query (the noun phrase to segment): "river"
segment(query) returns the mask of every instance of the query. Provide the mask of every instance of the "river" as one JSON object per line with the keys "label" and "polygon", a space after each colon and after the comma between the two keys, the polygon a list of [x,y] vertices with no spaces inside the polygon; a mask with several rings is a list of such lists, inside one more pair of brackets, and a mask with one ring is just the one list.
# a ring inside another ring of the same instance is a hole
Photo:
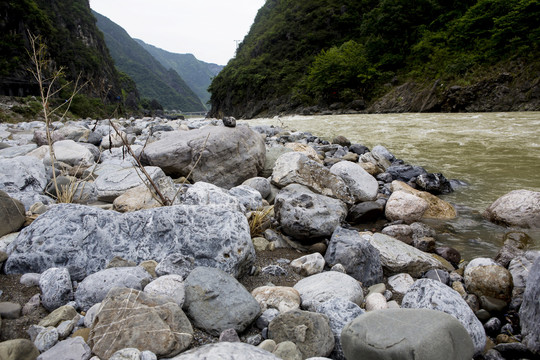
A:
{"label": "river", "polygon": [[[458,209],[459,215],[455,220],[443,222],[429,222],[438,232],[437,240],[439,244],[452,246],[459,250],[465,259],[481,256],[494,256],[502,245],[504,234],[511,230],[490,223],[482,219],[481,212],[499,197],[513,190],[520,189],[540,191],[540,112],[517,112],[513,113],[401,114],[379,114],[312,116],[287,116],[277,118],[248,120],[249,124],[269,124],[284,127],[288,130],[307,131],[330,141],[335,135],[345,135],[352,143],[360,143],[370,148],[379,144],[384,146],[396,156],[411,164],[423,166],[428,172],[442,172],[447,178],[465,181],[469,185],[441,198],[450,202]],[[540,230],[523,230],[533,239],[532,248],[540,248]]]}

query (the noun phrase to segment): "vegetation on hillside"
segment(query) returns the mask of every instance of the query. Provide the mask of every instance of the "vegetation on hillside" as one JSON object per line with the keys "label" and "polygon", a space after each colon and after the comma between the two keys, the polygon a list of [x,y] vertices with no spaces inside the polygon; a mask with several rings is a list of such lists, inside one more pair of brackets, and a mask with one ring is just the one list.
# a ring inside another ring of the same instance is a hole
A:
{"label": "vegetation on hillside", "polygon": [[250,117],[263,114],[271,108],[290,112],[297,108],[318,104],[329,106],[334,103],[369,102],[385,93],[391,85],[409,81],[430,81],[437,79],[454,83],[473,81],[492,67],[502,64],[524,64],[538,68],[540,51],[540,0],[416,0],[412,1],[392,0],[313,0],[308,2],[297,0],[268,0],[260,10],[250,31],[238,49],[236,55],[214,80],[209,89],[211,93],[212,115],[228,114],[239,117]]}
{"label": "vegetation on hillside", "polygon": [[[72,82],[80,76],[81,83],[87,84],[73,101],[71,111],[74,115],[83,117],[90,116],[97,117],[109,115],[116,110],[122,112],[138,102],[138,95],[131,81],[120,75],[115,69],[102,36],[96,26],[87,0],[75,0],[71,1],[59,0],[11,0],[0,2],[0,86],[2,94],[18,96],[37,95],[37,84],[28,70],[30,66],[29,49],[29,34],[39,36],[41,42],[47,46],[47,55],[51,61],[51,72],[62,68],[62,76],[59,80],[60,85],[68,82]],[[59,93],[59,98],[54,100],[61,102],[74,90],[69,86]]]}
{"label": "vegetation on hillside", "polygon": [[92,12],[97,20],[97,25],[104,34],[106,43],[118,69],[131,77],[135,82],[142,97],[158,101],[165,109],[187,111],[202,111],[206,109],[197,96],[175,70],[170,67],[166,68],[138,43],[121,27],[102,15]]}
{"label": "vegetation on hillside", "polygon": [[205,105],[210,99],[210,94],[207,90],[212,80],[221,70],[223,66],[211,63],[207,63],[199,60],[192,54],[183,54],[171,53],[151,45],[144,43],[142,40],[134,39],[143,47],[166,68],[172,69],[176,71],[195,93]]}

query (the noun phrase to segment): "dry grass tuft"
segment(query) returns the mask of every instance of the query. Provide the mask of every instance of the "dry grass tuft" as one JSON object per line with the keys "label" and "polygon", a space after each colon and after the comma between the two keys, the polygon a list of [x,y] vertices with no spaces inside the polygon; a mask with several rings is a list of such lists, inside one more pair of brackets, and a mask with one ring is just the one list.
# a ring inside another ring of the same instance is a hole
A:
{"label": "dry grass tuft", "polygon": [[250,233],[252,238],[259,236],[261,236],[264,231],[269,227],[270,220],[273,216],[274,206],[269,206],[264,208],[256,210],[250,213],[248,217],[248,221],[250,229]]}

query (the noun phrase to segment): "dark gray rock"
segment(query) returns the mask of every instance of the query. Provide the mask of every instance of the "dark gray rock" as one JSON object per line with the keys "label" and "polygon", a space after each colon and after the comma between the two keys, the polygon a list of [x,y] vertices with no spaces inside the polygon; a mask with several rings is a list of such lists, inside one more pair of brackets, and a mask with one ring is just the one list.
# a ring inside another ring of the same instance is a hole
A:
{"label": "dark gray rock", "polygon": [[359,144],[351,144],[353,145],[349,146],[349,151],[356,154],[361,155],[362,155],[367,152],[369,152],[369,148],[363,145]]}
{"label": "dark gray rock", "polygon": [[119,287],[132,288],[130,289],[141,290],[152,280],[152,276],[142,267],[116,267],[102,270],[88,276],[79,284],[75,294],[75,300],[79,309],[86,311],[95,304],[101,302],[112,288]]}
{"label": "dark gray rock", "polygon": [[291,184],[281,190],[276,197],[275,202],[275,217],[281,226],[284,233],[298,239],[310,239],[330,236],[341,223],[344,219],[347,213],[347,207],[344,202],[327,196],[316,194],[304,186],[296,184]]}
{"label": "dark gray rock", "polygon": [[234,360],[281,360],[271,353],[261,349],[255,346],[243,343],[219,342],[221,343],[209,344],[190,350],[168,360],[192,360],[211,359]]}
{"label": "dark gray rock", "polygon": [[523,295],[523,302],[519,311],[523,340],[523,344],[525,344],[529,350],[536,354],[540,354],[540,270],[540,257],[536,259],[530,271],[527,279],[527,283],[525,291]]}
{"label": "dark gray rock", "polygon": [[452,265],[456,266],[460,263],[461,259],[461,255],[457,249],[450,247],[438,247],[436,248],[435,249],[435,253],[451,263]]}
{"label": "dark gray rock", "polygon": [[345,358],[341,344],[341,334],[344,327],[350,322],[366,312],[356,304],[348,300],[340,298],[334,298],[322,303],[318,304],[315,309],[317,313],[325,314],[328,317],[331,330],[334,336],[335,346],[330,356],[334,359],[341,360],[345,360]]}
{"label": "dark gray rock", "polygon": [[26,216],[25,213],[25,207],[20,201],[10,197],[9,195],[2,191],[0,191],[0,237],[10,233],[18,231],[22,226],[25,221]]}
{"label": "dark gray rock", "polygon": [[335,343],[328,319],[325,315],[306,311],[296,310],[293,310],[280,314],[270,322],[268,329],[269,337],[278,344],[284,341],[291,341],[296,344],[301,353],[303,358],[319,356],[328,356],[333,350]]}
{"label": "dark gray rock", "polygon": [[484,328],[469,306],[458,292],[438,281],[429,279],[421,279],[416,281],[403,298],[402,303],[402,308],[429,309],[441,311],[451,315],[457,319],[465,328],[473,341],[475,354],[481,353],[484,349],[486,342],[486,336]]}
{"label": "dark gray rock", "polygon": [[328,265],[332,266],[339,263],[343,265],[348,274],[360,282],[365,286],[369,286],[379,283],[383,281],[383,271],[379,251],[371,245],[368,239],[364,239],[358,231],[346,229],[339,227],[333,233],[325,255],[325,260]]}
{"label": "dark gray rock", "polygon": [[219,269],[204,267],[196,267],[185,280],[185,296],[184,308],[189,317],[193,320],[194,326],[204,330],[213,335],[218,336],[222,331],[232,328],[239,332],[243,331],[260,316],[261,309],[259,304],[255,299],[236,279]]}
{"label": "dark gray rock", "polygon": [[454,317],[439,311],[424,309],[384,309],[386,310],[369,312],[357,318],[345,326],[341,336],[341,340],[346,360],[365,360],[396,359],[411,360],[418,359],[441,360],[458,360],[471,359],[475,351],[470,336],[461,324]]}
{"label": "dark gray rock", "polygon": [[40,289],[42,293],[41,300],[43,305],[47,310],[52,311],[66,304],[73,299],[73,289],[70,274],[67,268],[49,268],[41,274],[39,282]]}
{"label": "dark gray rock", "polygon": [[256,321],[256,326],[261,330],[268,326],[271,321],[278,315],[279,315],[280,311],[276,309],[272,308],[268,308],[262,313]]}
{"label": "dark gray rock", "polygon": [[19,234],[16,240],[9,245],[11,254],[5,265],[6,273],[44,272],[48,267],[61,266],[68,267],[72,280],[80,281],[87,276],[104,268],[113,254],[138,263],[151,259],[159,262],[172,253],[181,253],[194,259],[196,265],[218,267],[237,277],[249,272],[254,261],[255,254],[246,218],[242,213],[219,207],[189,206],[171,206],[122,214],[73,204],[62,204],[53,206]]}
{"label": "dark gray rock", "polygon": [[273,276],[283,276],[287,275],[287,271],[285,269],[278,265],[269,265],[261,269],[261,273]]}
{"label": "dark gray rock", "polygon": [[446,285],[450,285],[450,277],[448,272],[443,270],[437,269],[433,269],[426,272],[423,277],[429,279],[440,281],[442,283]]}
{"label": "dark gray rock", "polygon": [[409,182],[413,178],[417,178],[418,176],[427,174],[427,171],[423,168],[419,166],[405,165],[392,165],[385,170],[392,176],[393,180],[397,180],[405,182]]}
{"label": "dark gray rock", "polygon": [[[209,126],[205,128],[188,131],[180,131],[164,139],[148,144],[143,153],[142,158],[143,163],[160,167],[166,174],[174,177],[187,176],[191,170],[192,181],[204,181],[228,189],[240,184],[247,179],[257,176],[264,168],[266,152],[264,142],[261,136],[246,126],[238,126],[234,128]],[[195,168],[194,165],[200,156],[200,160]]]}
{"label": "dark gray rock", "polygon": [[377,201],[369,201],[356,204],[349,210],[347,217],[347,221],[351,223],[358,224],[372,222],[384,216],[384,205]]}
{"label": "dark gray rock", "polygon": [[443,174],[439,173],[429,173],[427,174],[422,174],[418,175],[415,182],[419,189],[425,191],[429,192],[436,195],[443,194],[448,194],[454,191],[448,179],[445,178]]}
{"label": "dark gray rock", "polygon": [[227,127],[232,128],[236,127],[236,119],[233,117],[225,117],[221,120],[223,121],[223,125]]}
{"label": "dark gray rock", "polygon": [[494,336],[498,335],[500,330],[501,330],[501,323],[500,319],[494,317],[490,319],[483,325],[485,330],[488,335]]}

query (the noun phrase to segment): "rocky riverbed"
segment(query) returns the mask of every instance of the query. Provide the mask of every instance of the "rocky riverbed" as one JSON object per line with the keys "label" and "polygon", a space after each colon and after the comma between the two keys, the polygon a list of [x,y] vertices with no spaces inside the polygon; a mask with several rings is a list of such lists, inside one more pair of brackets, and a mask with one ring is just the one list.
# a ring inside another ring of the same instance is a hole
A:
{"label": "rocky riverbed", "polygon": [[484,213],[485,218],[509,228],[504,245],[495,258],[477,258],[465,263],[456,249],[437,245],[437,233],[423,222],[427,219],[449,219],[459,216],[454,206],[436,196],[453,191],[463,184],[398,159],[381,145],[371,149],[338,136],[330,143],[308,133],[267,126],[236,125],[235,119],[166,120],[157,118],[97,120],[84,120],[53,124],[56,187],[52,185],[53,169],[43,122],[0,124],[0,317],[0,359],[82,359],[223,359],[374,359],[413,355],[415,359],[533,359],[540,358],[540,251],[527,250],[527,229],[540,227],[540,193],[518,189],[496,200]]}

